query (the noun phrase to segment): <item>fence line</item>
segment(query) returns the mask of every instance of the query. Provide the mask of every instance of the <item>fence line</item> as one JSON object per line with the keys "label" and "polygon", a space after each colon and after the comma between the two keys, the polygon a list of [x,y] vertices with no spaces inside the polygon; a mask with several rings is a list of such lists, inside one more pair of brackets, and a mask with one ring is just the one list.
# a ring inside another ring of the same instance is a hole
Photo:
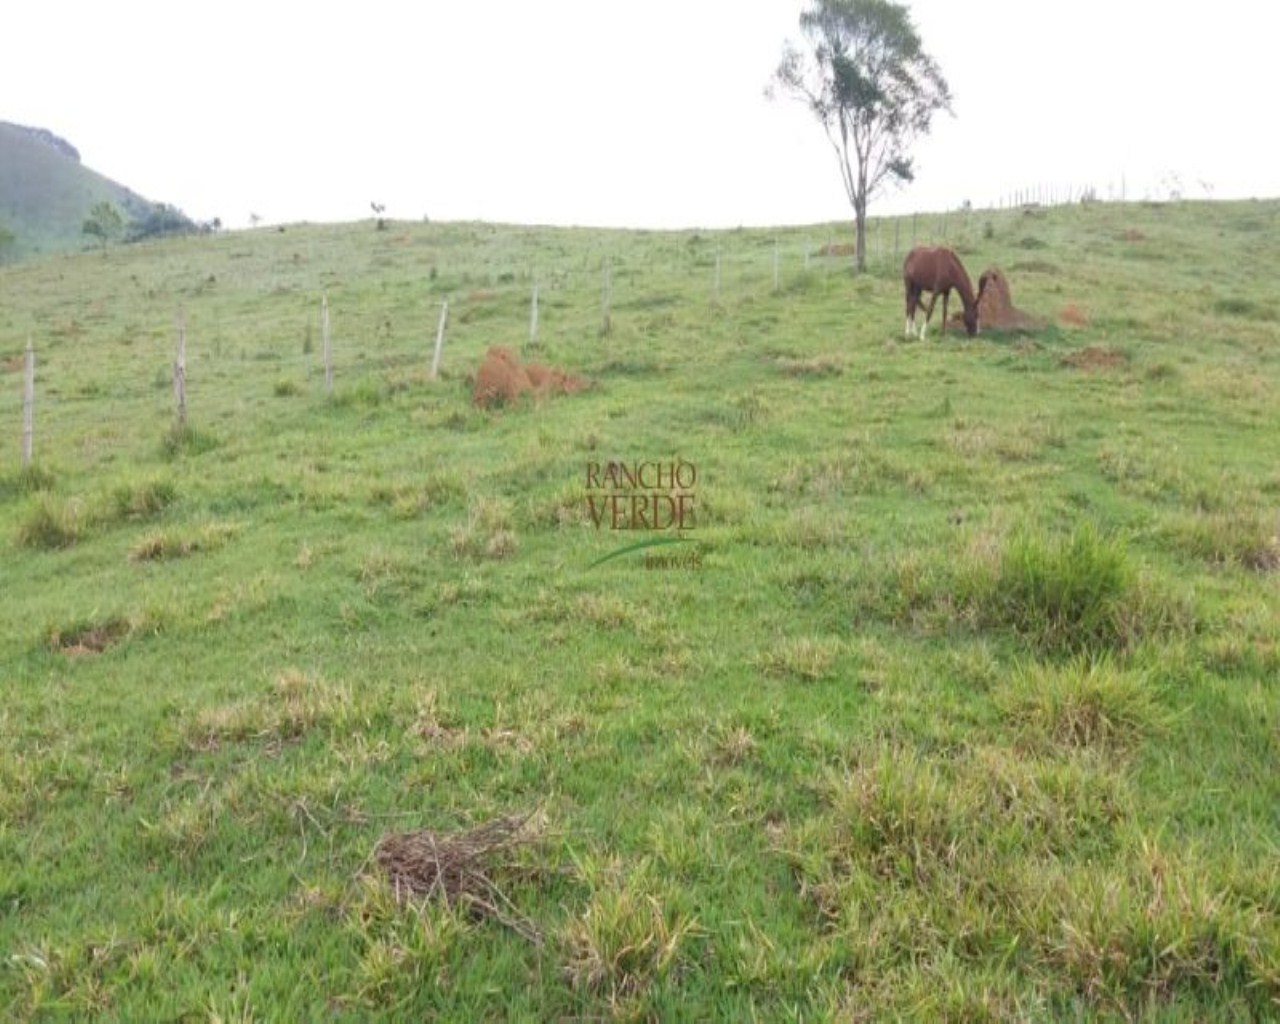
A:
{"label": "fence line", "polygon": [[35,356],[31,338],[28,336],[24,362],[24,389],[22,431],[22,466],[25,470],[31,466],[33,457],[34,426],[35,372]]}
{"label": "fence line", "polygon": [[[663,310],[729,304],[748,297],[787,302],[786,297],[852,273],[857,253],[852,225],[781,229],[776,235],[761,230],[672,233],[643,247],[620,246],[611,252],[606,241],[548,264],[546,254],[501,254],[496,257],[461,249],[455,265],[434,262],[424,302],[440,302],[430,379],[440,377],[451,306],[467,361],[477,355],[475,347],[519,341],[528,316],[528,343],[589,345],[598,336],[594,328],[593,289],[598,288],[600,336],[624,329],[626,339],[669,316]],[[259,360],[283,376],[253,374],[251,386],[283,397],[299,393],[295,380],[300,371],[314,379],[322,372],[326,395],[333,395],[337,376],[345,382],[369,379],[371,373],[412,373],[411,366],[421,367],[421,344],[431,345],[422,313],[409,313],[408,333],[393,333],[390,314],[402,319],[406,303],[380,310],[378,299],[363,298],[344,311],[342,344],[335,346],[330,324],[333,312],[321,281],[314,282],[320,292],[323,368],[311,353],[315,320],[313,281],[300,277],[293,284],[281,277],[255,303],[227,343],[226,324],[232,319],[199,323],[192,338],[200,346],[198,359],[214,359],[208,380],[224,376],[238,346],[240,360]],[[962,247],[963,254],[982,248],[993,224],[1004,242],[1028,228],[1022,209],[976,209],[871,217],[867,224],[867,270],[882,282],[896,278],[912,244],[941,243]],[[179,313],[177,357],[166,358],[155,348],[136,352],[146,369],[139,373],[137,362],[107,368],[107,380],[85,384],[87,394],[109,394],[112,401],[147,404],[158,390],[172,386],[173,404],[163,406],[181,425],[187,417],[186,314]],[[34,370],[36,341],[41,340],[41,371],[58,373],[60,350],[55,343],[52,364],[44,351],[44,340],[26,338],[25,377],[22,398],[22,465],[34,459]],[[63,399],[58,388],[48,393],[53,404],[41,414],[43,438],[48,422],[60,423]],[[89,429],[94,444],[109,443],[119,434],[111,423]],[[16,388],[0,406],[5,419],[17,419]],[[1048,198],[1077,200],[1076,188],[1047,192]]]}

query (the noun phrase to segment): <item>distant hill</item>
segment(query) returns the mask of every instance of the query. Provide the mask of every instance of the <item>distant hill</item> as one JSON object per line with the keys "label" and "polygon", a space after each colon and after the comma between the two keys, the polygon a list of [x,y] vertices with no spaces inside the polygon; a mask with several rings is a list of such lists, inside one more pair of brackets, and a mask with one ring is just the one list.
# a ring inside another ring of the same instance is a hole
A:
{"label": "distant hill", "polygon": [[0,261],[10,261],[42,253],[81,249],[90,243],[81,230],[94,204],[107,200],[120,209],[131,235],[196,230],[196,226],[176,209],[149,201],[125,187],[82,165],[77,148],[46,129],[27,127],[0,121],[0,240],[7,231],[13,238],[0,246]]}

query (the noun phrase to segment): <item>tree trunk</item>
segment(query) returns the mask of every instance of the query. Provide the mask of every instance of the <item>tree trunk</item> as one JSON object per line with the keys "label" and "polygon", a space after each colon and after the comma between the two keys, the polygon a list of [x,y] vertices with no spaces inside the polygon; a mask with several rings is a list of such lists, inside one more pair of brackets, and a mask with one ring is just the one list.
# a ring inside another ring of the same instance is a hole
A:
{"label": "tree trunk", "polygon": [[864,273],[866,269],[866,203],[865,196],[861,196],[855,202],[856,261],[856,268],[859,273]]}

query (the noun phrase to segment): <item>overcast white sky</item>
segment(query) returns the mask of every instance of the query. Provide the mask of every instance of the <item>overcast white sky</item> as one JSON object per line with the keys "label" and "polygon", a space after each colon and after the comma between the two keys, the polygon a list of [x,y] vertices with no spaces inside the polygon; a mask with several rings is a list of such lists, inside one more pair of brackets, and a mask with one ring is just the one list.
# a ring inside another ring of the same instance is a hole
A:
{"label": "overcast white sky", "polygon": [[[48,128],[79,148],[84,163],[151,199],[174,203],[193,217],[242,226],[253,211],[270,222],[352,220],[370,216],[369,201],[381,201],[393,217],[658,227],[760,225],[845,219],[850,214],[828,142],[800,104],[763,95],[787,37],[796,38],[801,0],[366,0],[356,3],[214,0],[200,4],[141,0],[0,0],[0,119]],[[1280,147],[1275,140],[1275,52],[1280,33],[1280,5],[1268,0],[1220,0],[1209,6],[1139,0],[916,0],[907,5],[952,88],[955,108],[916,149],[917,182],[873,201],[872,214],[990,204],[1019,187],[1093,184],[1100,195],[1163,196],[1177,183],[1188,197],[1280,196]]]}

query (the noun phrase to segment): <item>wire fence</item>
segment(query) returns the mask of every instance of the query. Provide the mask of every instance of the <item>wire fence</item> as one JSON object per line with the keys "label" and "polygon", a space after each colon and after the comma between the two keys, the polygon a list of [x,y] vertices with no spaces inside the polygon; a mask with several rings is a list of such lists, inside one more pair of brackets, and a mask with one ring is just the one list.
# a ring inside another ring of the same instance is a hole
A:
{"label": "wire fence", "polygon": [[[20,452],[23,466],[40,454],[40,433],[59,421],[76,421],[75,443],[87,453],[126,444],[133,421],[200,416],[201,389],[233,390],[239,397],[219,413],[237,416],[264,401],[312,390],[331,396],[370,378],[432,381],[472,362],[489,344],[537,345],[663,328],[663,317],[698,303],[726,305],[853,273],[857,251],[852,225],[700,232],[599,232],[560,243],[554,230],[422,224],[365,234],[335,229],[260,234],[254,241],[224,237],[221,249],[193,254],[190,265],[126,252],[113,267],[129,283],[111,282],[99,296],[80,296],[74,316],[42,315],[30,333],[39,379],[29,374],[25,338],[0,338],[0,358],[15,341],[0,379],[0,420],[10,438],[21,429],[21,442],[0,458],[0,469]],[[1023,215],[1016,207],[869,218],[865,239],[867,272],[896,280],[907,252],[917,244],[944,244],[963,249]],[[83,360],[79,346],[101,342],[114,350],[107,360]],[[106,399],[107,417],[92,414],[90,401]]]}

